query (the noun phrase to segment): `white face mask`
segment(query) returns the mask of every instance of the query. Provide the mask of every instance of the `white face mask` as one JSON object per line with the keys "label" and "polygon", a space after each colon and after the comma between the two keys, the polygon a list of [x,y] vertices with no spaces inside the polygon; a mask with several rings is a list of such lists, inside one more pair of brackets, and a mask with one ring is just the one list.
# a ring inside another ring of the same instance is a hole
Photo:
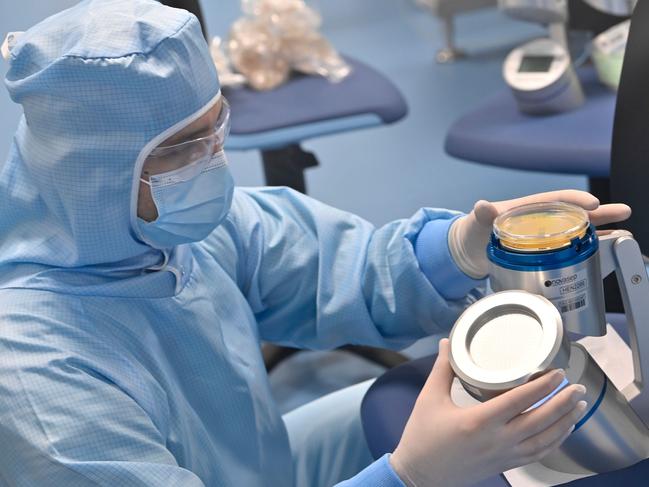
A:
{"label": "white face mask", "polygon": [[145,241],[155,248],[170,248],[180,244],[203,240],[221,223],[229,211],[231,205],[234,187],[234,182],[231,176],[224,151],[220,150],[209,158],[204,158],[179,169],[151,176],[149,181],[140,180],[151,187],[151,193],[158,212],[158,218],[151,223],[138,218],[139,229]]}

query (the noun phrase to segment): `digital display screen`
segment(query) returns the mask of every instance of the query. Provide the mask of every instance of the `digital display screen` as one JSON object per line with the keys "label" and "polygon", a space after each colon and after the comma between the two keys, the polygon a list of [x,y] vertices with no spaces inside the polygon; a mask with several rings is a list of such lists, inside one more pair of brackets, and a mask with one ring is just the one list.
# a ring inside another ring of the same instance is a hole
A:
{"label": "digital display screen", "polygon": [[522,58],[520,66],[518,71],[527,73],[548,72],[554,60],[554,56],[526,56]]}

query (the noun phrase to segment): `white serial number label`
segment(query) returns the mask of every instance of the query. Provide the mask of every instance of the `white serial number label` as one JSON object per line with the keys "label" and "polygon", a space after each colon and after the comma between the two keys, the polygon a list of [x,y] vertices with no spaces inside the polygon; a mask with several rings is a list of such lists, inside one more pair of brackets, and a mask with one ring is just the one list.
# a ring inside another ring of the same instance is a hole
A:
{"label": "white serial number label", "polygon": [[556,302],[555,304],[559,309],[561,313],[566,313],[572,311],[578,310],[586,306],[586,296],[587,295],[583,294],[574,299],[561,301]]}

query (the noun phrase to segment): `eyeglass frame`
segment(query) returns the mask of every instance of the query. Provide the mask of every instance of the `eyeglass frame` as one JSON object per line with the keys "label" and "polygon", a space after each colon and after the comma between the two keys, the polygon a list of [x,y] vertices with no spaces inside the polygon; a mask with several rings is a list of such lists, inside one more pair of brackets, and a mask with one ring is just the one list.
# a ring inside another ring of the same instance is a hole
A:
{"label": "eyeglass frame", "polygon": [[[184,147],[189,147],[190,144],[195,144],[199,142],[211,142],[211,151],[216,146],[223,146],[230,132],[231,124],[231,111],[229,103],[225,97],[221,97],[222,101],[222,106],[218,117],[215,123],[213,132],[206,136],[186,141],[176,144],[165,146],[159,146],[153,149],[146,159],[163,157],[172,152],[180,151]],[[188,164],[195,161],[189,161]]]}

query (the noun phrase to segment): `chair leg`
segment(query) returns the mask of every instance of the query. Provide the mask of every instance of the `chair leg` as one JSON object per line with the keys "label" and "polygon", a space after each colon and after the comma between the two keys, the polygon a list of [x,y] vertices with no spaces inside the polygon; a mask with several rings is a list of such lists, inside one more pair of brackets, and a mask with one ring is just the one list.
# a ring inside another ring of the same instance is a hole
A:
{"label": "chair leg", "polygon": [[289,347],[285,347],[267,343],[262,346],[262,353],[267,372],[269,373],[280,363],[301,350]]}
{"label": "chair leg", "polygon": [[465,53],[456,47],[455,42],[455,26],[453,16],[448,16],[441,19],[444,38],[444,47],[437,52],[436,57],[437,62],[441,64],[450,63],[465,56]]}
{"label": "chair leg", "polygon": [[409,361],[408,358],[400,353],[390,350],[358,345],[348,345],[341,348],[367,360],[388,369],[392,368]]}
{"label": "chair leg", "polygon": [[313,153],[306,151],[298,144],[293,144],[282,148],[266,150],[261,151],[262,158],[264,169],[266,184],[270,186],[287,186],[300,192],[306,194],[306,184],[304,174],[304,170],[310,167],[314,167],[318,165],[318,161],[316,157]]}

